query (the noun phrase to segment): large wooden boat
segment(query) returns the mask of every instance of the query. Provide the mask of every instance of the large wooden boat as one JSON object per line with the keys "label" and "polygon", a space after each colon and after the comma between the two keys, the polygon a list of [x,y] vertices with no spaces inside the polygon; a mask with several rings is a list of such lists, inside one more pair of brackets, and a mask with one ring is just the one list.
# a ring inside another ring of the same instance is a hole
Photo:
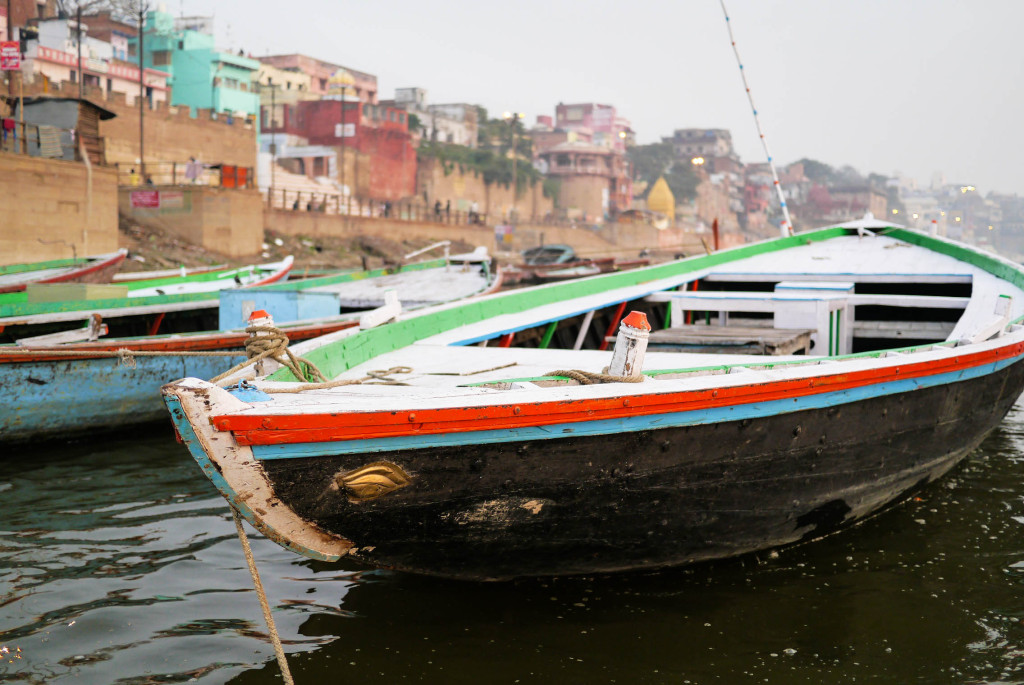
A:
{"label": "large wooden boat", "polygon": [[127,254],[127,249],[120,249],[114,252],[89,257],[52,260],[34,263],[0,266],[0,293],[21,292],[31,283],[52,283],[71,282],[108,283],[121,267]]}
{"label": "large wooden boat", "polygon": [[[113,339],[104,338],[59,344],[50,341],[64,333],[0,346],[0,387],[6,388],[0,399],[0,443],[68,437],[127,427],[167,416],[158,391],[162,385],[183,375],[211,379],[245,360],[249,334],[240,329]],[[338,301],[327,317],[277,324],[291,344],[356,327],[363,310],[384,305],[384,292],[390,290],[402,297],[401,308],[408,310],[484,293],[498,285],[490,270],[489,260],[460,261],[458,255],[449,261],[433,260],[396,269],[349,273],[246,291],[259,303],[286,302],[300,285],[306,292],[334,293]],[[208,352],[233,352],[231,356],[200,356]],[[97,320],[93,336],[106,324]]]}
{"label": "large wooden boat", "polygon": [[[873,514],[949,471],[999,424],[1024,387],[1024,273],[1018,265],[944,238],[866,220],[666,264],[508,292],[421,312],[380,327],[350,332],[328,343],[307,342],[303,353],[330,377],[352,385],[304,387],[285,370],[227,389],[193,378],[166,385],[162,391],[181,439],[226,499],[265,535],[301,555],[326,561],[345,557],[378,567],[473,580],[650,569],[739,555],[817,538]],[[639,378],[603,373],[613,360],[608,341],[618,328],[642,350],[640,313],[654,324],[644,359],[634,359]]]}

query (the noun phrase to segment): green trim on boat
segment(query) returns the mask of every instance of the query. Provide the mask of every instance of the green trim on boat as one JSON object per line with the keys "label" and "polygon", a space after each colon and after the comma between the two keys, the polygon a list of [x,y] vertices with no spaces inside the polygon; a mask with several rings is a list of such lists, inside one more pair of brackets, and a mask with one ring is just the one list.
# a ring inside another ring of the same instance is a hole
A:
{"label": "green trim on boat", "polygon": [[271,284],[258,287],[262,290],[285,290],[306,289],[356,281],[398,273],[410,272],[434,268],[443,267],[446,263],[444,259],[438,259],[429,261],[402,265],[398,268],[392,267],[387,267],[366,271],[351,271],[295,281]]}
{"label": "green trim on boat", "polygon": [[8,275],[19,274],[48,269],[74,267],[88,264],[92,260],[84,258],[65,258],[31,263],[0,266],[0,275]]}
{"label": "green trim on boat", "polygon": [[[305,356],[331,378],[378,355],[404,347],[424,338],[503,314],[516,313],[539,306],[680,275],[734,261],[855,233],[853,229],[832,227],[789,237],[742,246],[711,254],[692,257],[685,260],[520,290],[512,290],[438,311],[366,330],[311,351]],[[288,369],[279,369],[267,378],[277,381],[297,381]]]}

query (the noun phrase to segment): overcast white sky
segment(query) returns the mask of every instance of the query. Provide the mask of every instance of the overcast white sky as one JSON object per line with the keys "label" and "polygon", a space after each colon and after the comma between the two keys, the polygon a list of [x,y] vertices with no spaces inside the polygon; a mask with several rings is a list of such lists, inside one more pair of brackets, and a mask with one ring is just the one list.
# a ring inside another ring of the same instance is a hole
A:
{"label": "overcast white sky", "polygon": [[[557,102],[597,102],[611,104],[632,123],[640,143],[655,142],[680,127],[728,128],[743,161],[764,160],[718,0],[514,0],[347,0],[246,0],[168,0],[167,9],[175,14],[215,14],[220,45],[261,55],[296,51],[377,75],[380,98],[390,98],[398,87],[423,86],[431,103],[468,102],[484,105],[492,114],[520,110],[531,124],[537,114],[553,114]],[[1024,193],[1024,86],[1024,0],[726,0],[735,35],[773,155],[783,164],[806,156],[837,166],[850,164],[863,173],[906,174],[927,186],[935,172],[942,172],[948,182],[976,185],[983,192]]]}

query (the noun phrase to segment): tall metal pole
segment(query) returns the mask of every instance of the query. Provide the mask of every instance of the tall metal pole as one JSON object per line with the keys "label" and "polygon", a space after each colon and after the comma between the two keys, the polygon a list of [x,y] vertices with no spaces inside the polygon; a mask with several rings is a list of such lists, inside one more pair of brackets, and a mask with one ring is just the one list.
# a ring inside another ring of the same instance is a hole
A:
{"label": "tall metal pole", "polygon": [[[6,4],[7,8],[6,40],[10,41],[14,41],[13,25],[12,0],[7,0]],[[7,71],[8,85],[8,93],[12,98],[14,95],[14,80],[16,71]]]}
{"label": "tall metal pole", "polygon": [[76,3],[76,33],[77,55],[78,87],[78,95],[79,99],[83,99],[84,81],[84,75],[82,65],[82,55],[81,42],[82,36],[81,27],[82,13],[81,0]]}
{"label": "tall metal pole", "polygon": [[80,100],[83,96],[84,78],[82,67],[81,32],[81,0],[76,4],[76,34],[77,54],[78,96]]}
{"label": "tall metal pole", "polygon": [[139,20],[138,24],[139,30],[139,112],[140,178],[145,179],[144,142],[144,113],[145,97],[144,74],[144,18],[146,10],[146,6],[144,2],[140,2],[139,7]]}
{"label": "tall metal pole", "polygon": [[271,176],[271,180],[270,189],[267,196],[271,200],[270,204],[272,208],[273,189],[275,185],[276,150],[276,87],[271,83],[272,95],[272,104],[270,121],[272,130],[271,134],[272,138],[270,149],[272,155]]}
{"label": "tall metal pole", "polygon": [[517,152],[516,147],[517,139],[516,120],[514,117],[512,123],[513,130],[512,141],[512,155],[513,196],[512,201],[511,223],[515,224],[517,216],[516,206],[518,191],[517,162]]}
{"label": "tall metal pole", "polygon": [[350,211],[349,196],[346,192],[345,183],[345,151],[346,147],[345,142],[345,99],[346,85],[342,82],[340,93],[340,126],[341,142],[340,149],[341,153],[340,168],[341,191],[345,199],[345,216],[347,217]]}

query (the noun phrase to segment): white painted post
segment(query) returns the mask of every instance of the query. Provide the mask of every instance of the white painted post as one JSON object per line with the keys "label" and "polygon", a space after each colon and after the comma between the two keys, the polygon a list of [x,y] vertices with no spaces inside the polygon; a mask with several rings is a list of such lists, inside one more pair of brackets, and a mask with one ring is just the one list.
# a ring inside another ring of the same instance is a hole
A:
{"label": "white painted post", "polygon": [[[267,326],[273,326],[274,322],[272,316],[266,311],[261,309],[253,311],[248,320],[248,327]],[[261,361],[255,364],[254,369],[258,377],[264,374],[263,362]],[[249,334],[251,339],[269,336],[269,333],[262,331],[255,331]]]}
{"label": "white painted post", "polygon": [[641,376],[644,358],[651,328],[647,320],[646,315],[641,312],[633,311],[621,322],[613,351],[612,359],[608,371],[609,375],[633,378]]}

